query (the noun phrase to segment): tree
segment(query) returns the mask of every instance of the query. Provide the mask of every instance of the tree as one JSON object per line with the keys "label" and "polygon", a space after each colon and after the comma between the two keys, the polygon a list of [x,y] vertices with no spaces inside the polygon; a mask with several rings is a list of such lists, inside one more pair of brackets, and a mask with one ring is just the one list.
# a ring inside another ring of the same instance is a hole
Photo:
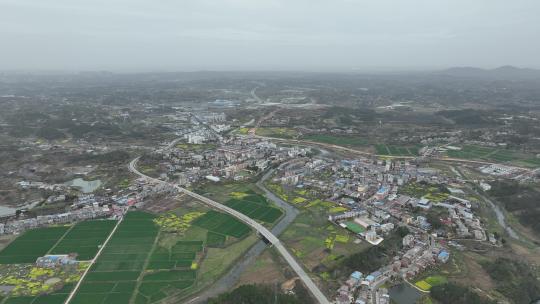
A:
{"label": "tree", "polygon": [[310,303],[303,299],[302,300],[293,295],[287,295],[280,292],[279,288],[274,288],[273,286],[259,285],[243,285],[231,291],[220,295],[216,298],[212,298],[208,300],[208,304],[271,304],[275,303],[284,304],[297,304]]}
{"label": "tree", "polygon": [[470,289],[462,286],[451,283],[447,283],[442,285],[432,287],[430,293],[431,297],[438,301],[438,303],[445,304],[453,304],[457,303],[464,304],[490,304],[494,302],[488,300],[481,297]]}

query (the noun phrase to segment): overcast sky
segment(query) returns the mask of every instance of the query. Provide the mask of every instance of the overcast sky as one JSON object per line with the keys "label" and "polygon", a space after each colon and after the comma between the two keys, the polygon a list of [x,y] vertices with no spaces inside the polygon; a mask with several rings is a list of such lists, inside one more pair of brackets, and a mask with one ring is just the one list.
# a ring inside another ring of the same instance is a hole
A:
{"label": "overcast sky", "polygon": [[494,67],[507,64],[525,67],[540,67],[540,1],[536,0],[258,0],[0,0],[0,70],[72,70],[149,71],[216,70],[351,70],[374,69],[426,69],[460,66]]}

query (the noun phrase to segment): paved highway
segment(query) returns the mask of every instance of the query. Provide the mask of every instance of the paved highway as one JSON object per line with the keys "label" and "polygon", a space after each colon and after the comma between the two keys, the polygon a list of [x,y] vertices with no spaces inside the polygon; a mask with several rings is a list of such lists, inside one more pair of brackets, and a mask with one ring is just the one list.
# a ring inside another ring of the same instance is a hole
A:
{"label": "paved highway", "polygon": [[[186,301],[186,304],[199,304],[206,303],[208,298],[215,297],[225,292],[232,290],[239,280],[241,275],[267,247],[267,245],[264,241],[260,240],[247,251],[242,258],[242,259],[235,263],[233,267],[223,276],[211,286],[190,300]],[[279,198],[265,188],[264,183],[273,173],[275,169],[271,169],[255,184],[266,194],[267,198],[286,211],[284,215],[277,224],[272,227],[271,232],[278,237],[295,219],[299,212],[297,209]],[[289,164],[283,162],[282,166]]]}
{"label": "paved highway", "polygon": [[137,170],[136,165],[139,159],[140,158],[136,158],[129,163],[129,170],[134,173],[147,180],[155,183],[168,184],[174,187],[179,191],[201,201],[211,207],[229,214],[249,225],[267,239],[283,257],[290,266],[297,274],[304,284],[312,294],[317,301],[322,304],[328,304],[330,303],[323,293],[322,293],[309,276],[286,249],[275,235],[265,227],[249,217],[235,210],[203,196],[171,183],[147,176]]}
{"label": "paved highway", "polygon": [[257,102],[262,104],[263,103],[265,102],[255,94],[256,90],[259,87],[256,87],[252,89],[251,94],[252,96]]}

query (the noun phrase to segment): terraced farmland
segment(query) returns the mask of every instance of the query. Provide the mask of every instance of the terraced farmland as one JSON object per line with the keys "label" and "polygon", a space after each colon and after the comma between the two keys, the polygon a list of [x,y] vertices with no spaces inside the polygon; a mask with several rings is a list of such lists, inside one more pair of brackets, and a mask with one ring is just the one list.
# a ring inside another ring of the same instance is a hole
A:
{"label": "terraced farmland", "polygon": [[72,302],[74,304],[105,304],[128,303],[136,288],[136,282],[139,278],[144,268],[145,263],[151,251],[159,229],[153,222],[154,216],[147,213],[135,211],[127,213],[123,221],[82,283],[77,293]]}
{"label": "terraced farmland", "polygon": [[113,220],[93,220],[91,221],[86,221],[78,223],[70,230],[67,233],[55,247],[51,251],[52,254],[78,253],[77,260],[89,260],[93,258],[99,249],[99,245],[101,245],[113,229],[117,222]]}

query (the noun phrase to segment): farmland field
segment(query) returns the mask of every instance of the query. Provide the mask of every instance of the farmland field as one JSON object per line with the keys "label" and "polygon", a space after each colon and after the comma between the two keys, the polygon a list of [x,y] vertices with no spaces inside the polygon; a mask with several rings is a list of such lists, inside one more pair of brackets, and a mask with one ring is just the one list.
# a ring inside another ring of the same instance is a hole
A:
{"label": "farmland field", "polygon": [[446,153],[450,157],[466,159],[476,159],[489,158],[489,156],[497,151],[496,149],[487,147],[467,145],[468,146],[463,146],[461,150],[451,150]]}
{"label": "farmland field", "polygon": [[433,276],[430,276],[426,278],[415,283],[416,286],[423,290],[428,291],[434,286],[436,286],[444,284],[448,282],[447,278],[443,276],[437,275]]}
{"label": "farmland field", "polygon": [[377,144],[375,145],[376,153],[380,155],[399,156],[417,156],[418,154],[418,147],[404,147],[391,145],[381,144]]}
{"label": "farmland field", "polygon": [[298,136],[298,132],[295,130],[290,128],[270,127],[265,127],[261,128],[257,128],[256,133],[256,135],[263,136],[273,137],[278,138],[282,138],[289,139]]}
{"label": "farmland field", "polygon": [[234,198],[229,200],[224,204],[248,216],[253,219],[260,220],[267,223],[272,223],[282,216],[283,212],[279,209],[274,207],[269,206],[269,204],[264,197],[257,194],[252,194],[240,199]]}
{"label": "farmland field", "polygon": [[208,211],[206,214],[196,219],[192,224],[208,230],[226,235],[232,236],[238,238],[243,238],[250,232],[250,228],[246,225],[233,217],[227,214],[221,213],[214,211]]}
{"label": "farmland field", "polygon": [[[211,231],[195,224],[181,234],[166,232],[156,223],[154,215],[139,211],[133,211],[127,213],[97,260],[93,265],[84,279],[71,303],[80,304],[117,304],[128,303],[133,300],[137,303],[155,303],[165,298],[184,296],[207,286],[226,270],[228,265],[246,249],[245,244],[254,244],[256,237],[245,237],[250,231],[248,226],[225,214],[210,210],[195,220],[202,226],[212,226],[217,231]],[[57,253],[76,252],[82,257],[91,259],[117,222],[113,221],[97,220],[78,223],[72,227],[56,227],[52,229],[40,229],[21,237],[23,241],[19,248],[28,248],[26,243],[38,239],[48,241],[48,246],[40,246],[39,256],[49,251]],[[36,304],[47,303],[63,303],[74,286],[70,283],[60,290],[46,295],[8,297],[6,302],[11,304],[24,303]],[[198,280],[198,267],[208,268],[211,264],[214,272],[210,276],[206,274]],[[250,198],[254,203],[265,206],[266,201],[263,197],[255,196]],[[201,254],[205,246],[211,246],[214,251]],[[218,255],[222,253],[231,256],[231,261]],[[235,247],[243,249],[237,253],[228,250]],[[215,265],[216,258],[223,263],[223,267]],[[76,244],[83,244],[78,248]],[[33,255],[31,261],[35,261]]]}
{"label": "farmland field", "polygon": [[66,232],[70,228],[66,226],[57,227],[41,228],[29,230],[9,244],[5,249],[0,252],[0,264],[32,263],[34,263],[38,257],[45,255],[57,242]]}
{"label": "farmland field", "polygon": [[126,214],[124,220],[120,225],[102,253],[85,278],[72,302],[73,304],[100,303],[106,304],[121,303],[128,303],[136,287],[136,282],[139,278],[149,254],[153,247],[155,239],[158,234],[158,228],[153,221],[154,216],[143,212],[135,211]]}
{"label": "farmland field", "polygon": [[151,255],[147,268],[155,270],[162,269],[190,268],[198,252],[200,252],[203,248],[203,241],[179,241],[170,248],[158,247]]}
{"label": "farmland field", "polygon": [[3,304],[63,304],[65,300],[66,300],[74,285],[75,284],[66,284],[63,288],[50,294],[44,295],[34,296],[30,296],[12,297],[7,299]]}
{"label": "farmland field", "polygon": [[312,135],[307,135],[301,138],[304,140],[323,143],[328,144],[343,146],[350,146],[354,147],[367,145],[367,141],[361,138],[353,136],[343,136],[324,134],[310,134]]}
{"label": "farmland field", "polygon": [[93,258],[97,252],[99,248],[98,246],[102,244],[116,224],[116,221],[110,220],[93,220],[91,221],[86,221],[76,224],[51,251],[52,254],[61,254],[78,253],[77,260],[89,260]]}
{"label": "farmland field", "polygon": [[507,162],[516,160],[524,158],[516,152],[510,150],[479,146],[466,145],[460,150],[453,150],[447,151],[447,155],[452,158],[471,159],[478,159],[490,161],[501,162]]}
{"label": "farmland field", "polygon": [[209,247],[221,247],[225,244],[226,238],[226,236],[215,232],[209,231],[207,232],[206,245]]}

